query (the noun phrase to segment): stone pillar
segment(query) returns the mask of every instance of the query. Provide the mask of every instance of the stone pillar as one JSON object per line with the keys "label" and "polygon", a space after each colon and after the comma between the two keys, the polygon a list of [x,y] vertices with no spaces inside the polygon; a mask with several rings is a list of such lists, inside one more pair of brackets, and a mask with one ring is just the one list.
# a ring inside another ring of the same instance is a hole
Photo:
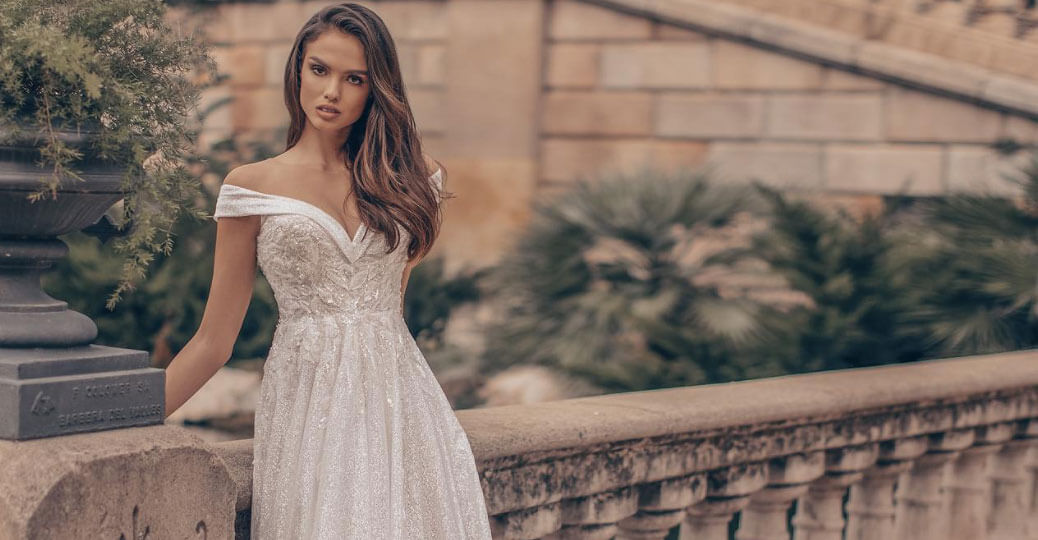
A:
{"label": "stone pillar", "polygon": [[490,522],[492,538],[540,538],[558,531],[562,527],[561,518],[561,502],[556,502],[530,508],[525,508],[511,512],[491,516]]}
{"label": "stone pillar", "polygon": [[848,488],[862,479],[862,471],[872,466],[878,457],[878,444],[834,449],[826,452],[826,474],[811,484],[806,494],[799,499],[796,514],[793,519],[796,540],[842,540],[844,532],[843,498]]}
{"label": "stone pillar", "polygon": [[544,536],[545,540],[577,539],[588,540],[608,540],[614,538],[618,531],[617,522],[635,513],[638,509],[639,493],[637,487],[628,487],[613,491],[574,499],[563,500],[561,510],[562,527],[558,532]]}
{"label": "stone pillar", "polygon": [[1031,505],[1025,477],[1028,455],[1035,441],[1034,439],[1015,439],[1005,443],[993,457],[991,478],[992,484],[991,511],[988,524],[989,538],[993,540],[1026,540],[1028,535],[1029,508]]}
{"label": "stone pillar", "polygon": [[820,477],[825,471],[826,458],[822,451],[808,454],[796,454],[771,460],[768,465],[768,484],[763,490],[751,496],[748,507],[742,513],[739,529],[736,535],[737,540],[788,540],[787,511],[793,500],[803,495],[808,489],[808,483]]}
{"label": "stone pillar", "polygon": [[888,540],[895,537],[895,527],[894,486],[900,475],[912,468],[912,460],[926,452],[928,445],[927,437],[915,437],[885,442],[880,445],[879,457],[875,466],[867,471],[860,483],[851,487],[850,496],[847,506],[848,522],[846,540]]}
{"label": "stone pillar", "polygon": [[4,487],[0,508],[0,539],[88,539],[233,538],[238,488],[225,463],[213,449],[190,432],[172,425],[157,425],[25,441],[0,441],[0,486]]}
{"label": "stone pillar", "polygon": [[706,497],[706,478],[704,473],[680,478],[661,481],[642,486],[639,499],[638,510],[635,514],[619,521],[617,540],[663,540],[672,528],[680,524],[686,516],[685,508],[701,501]]}
{"label": "stone pillar", "polygon": [[708,475],[707,496],[705,500],[686,509],[688,514],[681,527],[680,540],[728,540],[728,525],[735,513],[741,510],[749,503],[750,495],[758,491],[767,483],[767,469],[764,463],[755,463],[732,466],[718,471],[711,471]]}
{"label": "stone pillar", "polygon": [[992,455],[999,450],[1001,444],[1013,436],[1013,427],[1007,423],[977,428],[974,445],[963,450],[953,464],[951,476],[947,485],[948,497],[948,522],[947,531],[949,540],[985,540],[987,536],[987,525],[990,502],[989,464]]}
{"label": "stone pillar", "polygon": [[1038,537],[1038,448],[1032,448],[1031,454],[1032,458],[1028,467],[1030,475],[1031,488],[1030,492],[1031,498],[1031,502],[1029,510],[1030,516],[1030,532],[1032,537]]}
{"label": "stone pillar", "polygon": [[896,495],[898,516],[897,523],[897,538],[904,540],[946,540],[948,536],[947,524],[948,520],[947,508],[944,503],[942,486],[948,466],[958,457],[958,452],[974,443],[975,435],[973,429],[953,431],[932,435],[930,439],[928,452],[915,460],[913,466],[898,486]]}

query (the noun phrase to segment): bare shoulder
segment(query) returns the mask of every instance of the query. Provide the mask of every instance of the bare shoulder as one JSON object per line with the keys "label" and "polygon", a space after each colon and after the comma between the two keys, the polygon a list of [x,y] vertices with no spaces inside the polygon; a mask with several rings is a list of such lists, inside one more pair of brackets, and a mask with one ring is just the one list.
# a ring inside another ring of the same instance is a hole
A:
{"label": "bare shoulder", "polygon": [[247,163],[234,168],[227,174],[224,180],[224,184],[234,185],[248,189],[262,191],[262,187],[265,179],[269,176],[268,167],[262,162]]}

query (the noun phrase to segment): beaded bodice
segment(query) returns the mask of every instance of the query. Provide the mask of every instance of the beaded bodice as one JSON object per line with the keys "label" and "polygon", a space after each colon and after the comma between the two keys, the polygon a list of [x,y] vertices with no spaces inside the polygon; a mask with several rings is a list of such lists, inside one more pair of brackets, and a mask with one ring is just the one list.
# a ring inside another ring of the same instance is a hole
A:
{"label": "beaded bodice", "polygon": [[[261,225],[256,241],[257,264],[274,290],[280,320],[300,317],[334,315],[351,316],[369,312],[399,311],[402,273],[407,261],[407,248],[410,238],[405,229],[398,225],[399,240],[395,249],[387,254],[388,244],[383,234],[361,225],[352,238],[339,222],[323,210],[310,203],[289,197],[265,193],[230,184],[223,184],[218,195],[214,218],[254,215],[260,215]],[[442,171],[438,169],[430,179],[438,190],[442,185]]]}

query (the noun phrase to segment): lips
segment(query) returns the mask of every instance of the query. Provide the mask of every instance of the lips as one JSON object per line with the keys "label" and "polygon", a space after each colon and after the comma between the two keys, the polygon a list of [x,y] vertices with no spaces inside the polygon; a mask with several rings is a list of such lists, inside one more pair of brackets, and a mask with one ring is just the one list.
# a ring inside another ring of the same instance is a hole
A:
{"label": "lips", "polygon": [[317,109],[318,110],[331,113],[337,113],[341,112],[336,108],[331,106],[325,105],[321,105],[323,106],[318,106]]}

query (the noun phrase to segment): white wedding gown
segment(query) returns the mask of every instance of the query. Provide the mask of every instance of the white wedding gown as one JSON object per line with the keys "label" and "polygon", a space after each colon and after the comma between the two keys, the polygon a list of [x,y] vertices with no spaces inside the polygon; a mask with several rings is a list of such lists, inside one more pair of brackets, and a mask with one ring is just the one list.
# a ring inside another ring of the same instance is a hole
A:
{"label": "white wedding gown", "polygon": [[[482,489],[469,441],[399,312],[402,276],[409,237],[402,226],[400,244],[388,255],[383,235],[362,225],[352,239],[337,220],[311,203],[227,184],[221,187],[213,218],[259,215],[262,222],[257,239],[257,262],[275,293],[279,318],[265,366],[255,424],[251,537],[256,540],[341,540],[345,539],[430,540],[490,539],[491,535]],[[442,185],[440,169],[430,178],[438,189]]]}

